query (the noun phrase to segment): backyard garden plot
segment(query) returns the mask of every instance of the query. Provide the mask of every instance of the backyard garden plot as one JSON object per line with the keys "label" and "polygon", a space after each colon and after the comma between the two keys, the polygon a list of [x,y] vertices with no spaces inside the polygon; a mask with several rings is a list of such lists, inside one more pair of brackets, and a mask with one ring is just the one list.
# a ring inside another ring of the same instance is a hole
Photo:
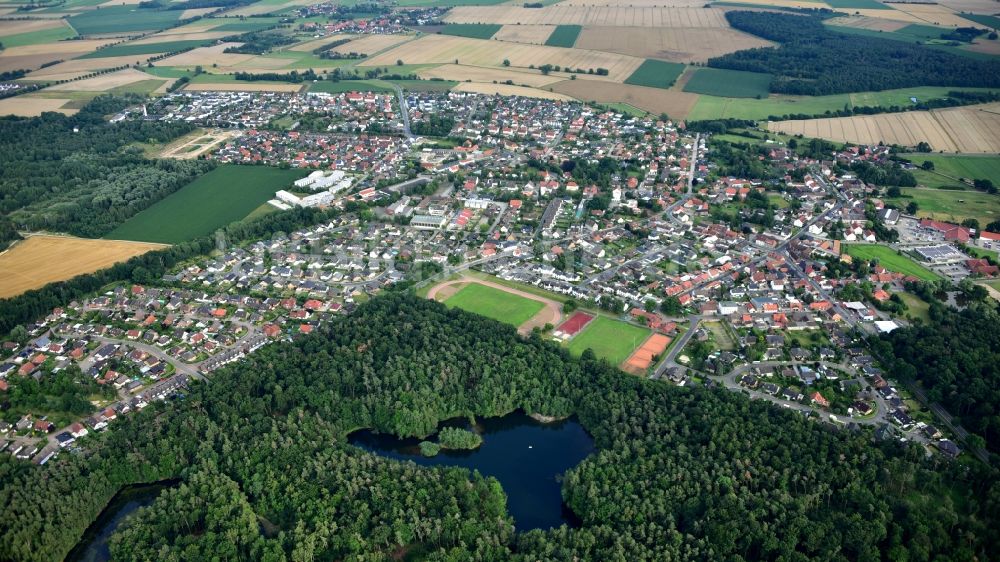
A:
{"label": "backyard garden plot", "polygon": [[582,30],[582,26],[578,25],[558,25],[554,30],[550,36],[544,43],[550,46],[572,48],[576,42]]}
{"label": "backyard garden plot", "polygon": [[139,213],[105,236],[106,239],[131,240],[168,243],[178,243],[208,235],[221,227],[244,218],[274,195],[275,191],[288,186],[295,180],[306,175],[304,170],[286,170],[270,167],[222,165],[185,186],[154,205]]}
{"label": "backyard garden plot", "polygon": [[[504,68],[503,61],[508,60],[512,69],[527,70],[532,66],[536,68],[546,64],[576,69],[606,68],[609,72],[603,79],[622,82],[643,62],[639,58],[596,51],[520,44],[438,35],[428,35],[385,52],[380,55],[362,61],[360,67],[377,66],[391,67],[401,60],[406,64],[455,64]],[[587,79],[603,77],[587,74]]]}
{"label": "backyard garden plot", "polygon": [[682,90],[689,92],[735,98],[748,98],[767,97],[769,93],[769,88],[772,77],[768,74],[709,68],[698,68]]}
{"label": "backyard garden plot", "polygon": [[673,85],[684,70],[684,65],[679,63],[674,63],[651,59],[646,59],[625,81],[626,84],[659,88],[668,88]]}
{"label": "backyard garden plot", "polygon": [[546,25],[505,25],[492,37],[496,40],[540,45],[546,42],[553,32],[554,26]]}
{"label": "backyard garden plot", "polygon": [[855,259],[872,260],[877,260],[880,265],[888,270],[915,277],[925,280],[935,280],[940,279],[939,275],[925,268],[906,256],[897,254],[895,250],[889,247],[871,244],[849,244],[845,246],[847,253]]}
{"label": "backyard garden plot", "polygon": [[615,365],[621,365],[652,333],[649,329],[602,316],[598,316],[592,321],[576,336],[568,342],[567,347],[571,353],[578,356],[588,349],[592,349],[596,356],[606,360]]}
{"label": "backyard garden plot", "polygon": [[444,301],[447,306],[460,308],[516,327],[525,323],[543,309],[543,303],[510,293],[502,289],[471,282],[466,285]]}
{"label": "backyard garden plot", "polygon": [[646,58],[661,59],[678,62],[704,62],[713,57],[745,49],[772,46],[773,43],[730,28],[671,28],[586,26],[575,43],[575,47],[623,54]]}
{"label": "backyard garden plot", "polygon": [[630,27],[679,28],[729,28],[724,16],[725,10],[712,8],[656,7],[603,6],[595,7],[555,5],[539,8],[526,8],[514,5],[454,8],[446,15],[445,20],[452,23],[473,23],[488,22],[507,25],[526,24]]}
{"label": "backyard garden plot", "polygon": [[457,23],[446,24],[440,32],[440,34],[479,39],[490,39],[499,31],[502,26],[498,24],[479,24]]}

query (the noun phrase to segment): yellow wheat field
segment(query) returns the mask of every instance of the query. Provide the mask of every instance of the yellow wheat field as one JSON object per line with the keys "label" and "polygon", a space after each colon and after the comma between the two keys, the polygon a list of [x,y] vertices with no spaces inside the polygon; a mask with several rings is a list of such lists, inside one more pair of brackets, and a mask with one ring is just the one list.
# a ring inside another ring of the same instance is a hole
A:
{"label": "yellow wheat field", "polygon": [[541,8],[527,8],[506,5],[490,6],[455,7],[447,15],[444,20],[454,23],[475,23],[553,25],[575,24],[596,26],[678,28],[703,27],[728,27],[723,10],[714,8],[689,8],[685,7],[667,8],[612,6],[586,7],[557,4]]}
{"label": "yellow wheat field", "polygon": [[273,84],[251,83],[195,83],[186,85],[184,91],[231,91],[254,92],[299,92],[304,86],[297,84]]}
{"label": "yellow wheat field", "polygon": [[69,115],[76,113],[78,109],[62,109],[62,106],[68,103],[70,99],[46,98],[39,98],[24,96],[17,96],[0,100],[0,116],[5,115],[14,115],[30,117],[39,115],[44,112],[51,111],[63,113]]}
{"label": "yellow wheat field", "polygon": [[537,71],[520,71],[503,68],[487,67],[480,67],[463,65],[446,64],[432,68],[418,71],[418,75],[424,78],[439,78],[445,80],[481,82],[487,83],[512,81],[516,85],[525,85],[531,87],[543,87],[566,79],[569,76],[562,73],[552,73],[546,76]]}
{"label": "yellow wheat field", "polygon": [[715,28],[661,28],[639,27],[624,28],[620,27],[586,26],[582,31],[576,43],[575,48],[612,52],[644,58],[656,58],[679,62],[704,62],[709,58],[744,49],[772,46],[773,43],[733,29]]}
{"label": "yellow wheat field", "polygon": [[551,86],[554,91],[568,95],[585,102],[599,102],[603,103],[616,102],[625,103],[654,114],[665,113],[675,119],[684,119],[693,107],[699,95],[681,91],[605,82],[577,81],[564,81]]}
{"label": "yellow wheat field", "polygon": [[891,4],[894,9],[908,14],[914,17],[921,23],[953,27],[965,27],[970,25],[969,21],[956,14],[952,9],[942,5],[936,4]]}
{"label": "yellow wheat field", "polygon": [[[46,92],[55,91],[78,91],[101,92],[139,82],[156,79],[155,77],[133,68],[129,68],[111,73],[101,75],[83,80],[51,86],[45,90]],[[165,83],[168,79],[160,79]]]}
{"label": "yellow wheat field", "polygon": [[569,101],[573,99],[569,96],[562,94],[534,88],[502,84],[498,84],[474,82],[469,83],[463,82],[454,87],[452,91],[467,92],[485,94],[497,94],[505,96],[517,96],[556,100],[562,100]]}
{"label": "yellow wheat field", "polygon": [[885,19],[867,16],[845,16],[830,19],[826,22],[831,25],[888,32],[896,31],[910,24],[902,21]]}
{"label": "yellow wheat field", "polygon": [[937,110],[809,120],[773,122],[768,124],[769,130],[846,142],[872,144],[881,143],[913,146],[923,141],[929,143],[934,151],[970,153],[1000,153],[1000,103],[980,105]]}
{"label": "yellow wheat field", "polygon": [[355,39],[343,45],[338,46],[331,50],[338,53],[348,53],[353,52],[371,55],[390,48],[413,39],[413,35],[365,35],[363,36],[354,36]]}
{"label": "yellow wheat field", "polygon": [[545,43],[556,27],[549,25],[505,25],[492,37],[496,40],[540,45]]}

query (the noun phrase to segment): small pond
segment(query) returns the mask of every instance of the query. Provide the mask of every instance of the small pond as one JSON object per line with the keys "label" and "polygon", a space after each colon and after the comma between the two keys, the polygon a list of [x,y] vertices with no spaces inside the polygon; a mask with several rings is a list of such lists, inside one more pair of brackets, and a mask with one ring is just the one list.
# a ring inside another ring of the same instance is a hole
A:
{"label": "small pond", "polygon": [[418,445],[421,439],[412,438],[400,439],[391,435],[361,429],[348,437],[351,444],[389,458],[412,461],[423,466],[454,466],[477,470],[485,476],[495,477],[500,483],[508,497],[508,510],[514,519],[517,531],[554,528],[564,523],[573,526],[578,524],[577,517],[561,502],[561,475],[595,451],[593,440],[575,418],[549,423],[540,423],[520,411],[502,417],[477,419],[473,427],[464,419],[449,420],[445,425],[468,428],[480,434],[483,439],[482,445],[474,450],[443,450],[434,457],[422,457]]}
{"label": "small pond", "polygon": [[87,529],[79,543],[69,554],[66,559],[71,562],[106,562],[111,560],[108,541],[113,533],[139,508],[150,505],[163,490],[177,485],[180,480],[167,480],[167,481],[129,486],[124,488],[116,494],[91,526]]}

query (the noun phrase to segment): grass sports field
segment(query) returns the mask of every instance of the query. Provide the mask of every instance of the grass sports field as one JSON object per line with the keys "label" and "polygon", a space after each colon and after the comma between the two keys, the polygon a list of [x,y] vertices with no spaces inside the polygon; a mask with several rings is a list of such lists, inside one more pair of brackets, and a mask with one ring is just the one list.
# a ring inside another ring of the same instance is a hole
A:
{"label": "grass sports field", "polygon": [[676,80],[684,70],[685,65],[678,63],[674,63],[651,59],[647,59],[624,81],[627,84],[660,88],[668,88],[674,84]]}
{"label": "grass sports field", "polygon": [[545,45],[551,46],[572,48],[576,42],[579,35],[582,29],[581,25],[558,25],[546,41]]}
{"label": "grass sports field", "polygon": [[891,271],[913,276],[925,280],[936,280],[942,277],[918,264],[904,255],[898,255],[894,249],[873,244],[845,244],[847,253],[856,259],[873,260],[878,260],[879,264]]}
{"label": "grass sports field", "polygon": [[70,17],[68,21],[81,35],[92,35],[165,29],[174,26],[182,15],[183,10],[143,10],[134,5],[124,5],[107,7],[96,10],[85,11]]}
{"label": "grass sports field", "polygon": [[502,26],[497,24],[447,24],[441,31],[442,34],[479,39],[490,39],[499,31]]}
{"label": "grass sports field", "polygon": [[772,77],[768,74],[709,68],[698,68],[682,90],[688,92],[736,98],[766,98],[769,94],[769,87]]}
{"label": "grass sports field", "polygon": [[506,292],[502,290],[477,283],[470,283],[444,301],[447,306],[455,307],[518,327],[537,314],[544,307],[543,303]]}
{"label": "grass sports field", "polygon": [[931,218],[955,223],[959,223],[968,218],[976,218],[982,227],[993,221],[1000,219],[1000,196],[972,190],[960,191],[937,189],[906,188],[902,190],[904,197],[887,200],[900,207],[904,207],[911,201],[916,201],[918,205],[918,216]]}
{"label": "grass sports field", "polygon": [[274,197],[275,191],[289,186],[293,181],[306,175],[305,171],[252,166],[222,165],[192,182],[154,205],[141,212],[104,237],[110,239],[170,243],[178,243],[209,234],[221,227],[244,218],[268,200]]}
{"label": "grass sports field", "polygon": [[598,316],[586,326],[586,328],[568,343],[568,348],[574,355],[579,356],[588,348],[593,350],[597,357],[605,359],[615,365],[619,365],[627,359],[637,347],[641,345],[651,334],[651,330],[602,316]]}

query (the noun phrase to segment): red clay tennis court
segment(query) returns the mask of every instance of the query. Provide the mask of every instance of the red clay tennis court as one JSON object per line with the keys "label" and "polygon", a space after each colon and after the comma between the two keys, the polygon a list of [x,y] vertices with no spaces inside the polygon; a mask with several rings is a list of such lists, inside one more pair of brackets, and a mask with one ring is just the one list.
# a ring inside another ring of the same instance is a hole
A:
{"label": "red clay tennis court", "polygon": [[652,364],[654,356],[662,354],[664,350],[668,347],[672,339],[666,335],[654,333],[627,359],[624,366],[625,370],[635,373],[639,373],[644,371]]}
{"label": "red clay tennis court", "polygon": [[564,335],[567,337],[571,337],[581,331],[586,324],[590,322],[594,317],[593,315],[583,312],[576,312],[556,329],[556,335]]}

